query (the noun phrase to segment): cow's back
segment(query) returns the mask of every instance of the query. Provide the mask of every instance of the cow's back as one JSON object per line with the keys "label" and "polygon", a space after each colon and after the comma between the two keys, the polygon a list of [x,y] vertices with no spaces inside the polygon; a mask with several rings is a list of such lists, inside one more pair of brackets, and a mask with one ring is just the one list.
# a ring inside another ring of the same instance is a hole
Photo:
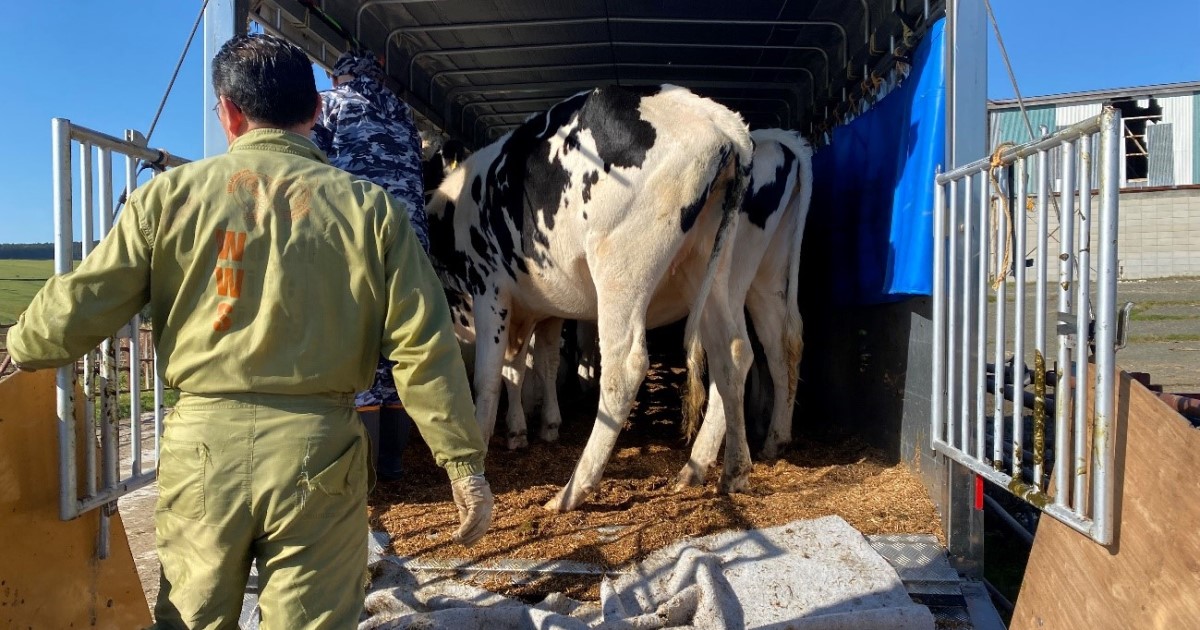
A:
{"label": "cow's back", "polygon": [[[453,274],[469,276],[470,282],[448,283],[480,290],[483,284],[501,283],[514,299],[539,313],[568,318],[595,317],[595,264],[608,258],[615,262],[649,247],[694,257],[711,250],[720,219],[719,213],[703,212],[718,160],[727,159],[745,174],[753,152],[748,129],[738,114],[680,87],[667,85],[645,88],[605,87],[577,94],[534,116],[506,136],[470,157],[453,177],[448,177],[438,192],[451,201],[451,216],[430,217],[436,256],[452,261]],[[676,261],[672,268],[685,266],[686,261]]]}

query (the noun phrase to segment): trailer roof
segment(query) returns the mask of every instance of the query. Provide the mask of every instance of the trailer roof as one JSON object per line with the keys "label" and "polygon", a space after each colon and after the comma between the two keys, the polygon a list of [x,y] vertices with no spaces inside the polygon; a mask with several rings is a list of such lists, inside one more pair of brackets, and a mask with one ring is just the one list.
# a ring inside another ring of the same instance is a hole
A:
{"label": "trailer roof", "polygon": [[886,0],[752,0],[734,3],[723,0],[648,3],[638,0],[344,0],[258,0],[250,3],[250,19],[297,43],[326,68],[355,40],[381,55],[394,88],[416,110],[421,126],[435,127],[474,146],[485,144],[534,113],[573,93],[606,84],[637,85],[675,82],[741,111],[752,127],[788,127],[816,136],[871,100],[880,82],[864,81],[864,77],[886,77],[914,48],[931,21],[941,16],[944,1]]}

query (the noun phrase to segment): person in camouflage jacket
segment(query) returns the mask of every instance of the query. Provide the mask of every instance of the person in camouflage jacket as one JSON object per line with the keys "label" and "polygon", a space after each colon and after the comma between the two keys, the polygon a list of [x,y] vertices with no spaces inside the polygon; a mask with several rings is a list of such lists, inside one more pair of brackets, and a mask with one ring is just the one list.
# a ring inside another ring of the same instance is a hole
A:
{"label": "person in camouflage jacket", "polygon": [[[331,164],[351,174],[380,185],[405,206],[412,226],[424,250],[428,252],[428,231],[425,213],[420,138],[408,106],[383,84],[383,69],[371,52],[349,51],[340,57],[333,67],[334,88],[321,93],[322,110],[312,133],[312,140],[328,157]],[[385,481],[399,478],[401,474],[401,454],[406,444],[411,421],[404,411],[392,378],[392,364],[381,356],[373,385],[356,396],[355,403],[371,433],[378,436],[378,476]]]}

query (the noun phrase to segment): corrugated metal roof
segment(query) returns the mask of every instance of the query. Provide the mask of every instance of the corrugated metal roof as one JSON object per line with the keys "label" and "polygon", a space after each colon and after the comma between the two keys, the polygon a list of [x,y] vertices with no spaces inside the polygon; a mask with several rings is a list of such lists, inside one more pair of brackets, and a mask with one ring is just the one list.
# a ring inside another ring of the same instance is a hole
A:
{"label": "corrugated metal roof", "polygon": [[[1153,97],[1160,98],[1171,96],[1200,93],[1200,81],[1160,84],[1145,86],[1107,89],[1028,97],[1021,98],[1026,107],[1038,105],[1061,105],[1088,102],[1103,102],[1116,99]],[[1016,99],[1000,99],[989,101],[989,110],[1002,110],[1019,107]]]}
{"label": "corrugated metal roof", "polygon": [[[343,35],[342,48],[351,37],[380,54],[404,99],[432,124],[476,146],[529,114],[578,91],[607,84],[640,85],[668,82],[682,85],[742,112],[751,126],[784,126],[811,133],[836,124],[879,89],[863,75],[884,76],[913,49],[930,23],[941,16],[944,1],[932,2],[927,20],[923,3],[888,0],[755,0],[733,3],[723,0],[648,3],[637,0],[483,0],[464,2],[385,0],[323,0],[320,10],[340,27],[326,26]],[[319,18],[312,0],[258,0],[251,9],[252,17],[303,45],[318,59],[325,59],[338,44],[336,35],[306,43],[301,31]],[[293,18],[289,24],[274,18],[281,7]]]}

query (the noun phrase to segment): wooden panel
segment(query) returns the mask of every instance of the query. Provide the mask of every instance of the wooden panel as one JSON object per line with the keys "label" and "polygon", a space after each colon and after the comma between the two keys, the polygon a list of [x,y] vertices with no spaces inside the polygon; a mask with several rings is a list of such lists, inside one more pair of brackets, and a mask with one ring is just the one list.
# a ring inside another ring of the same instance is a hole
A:
{"label": "wooden panel", "polygon": [[110,557],[102,561],[95,558],[100,513],[97,509],[66,523],[58,518],[58,475],[54,369],[32,373],[18,372],[0,381],[0,573],[0,628],[140,628],[150,625],[150,616],[119,514],[111,517]]}
{"label": "wooden panel", "polygon": [[1011,625],[1012,629],[1200,628],[1200,469],[1200,432],[1125,373],[1121,373],[1117,404],[1116,542],[1106,549],[1050,517],[1042,516]]}

